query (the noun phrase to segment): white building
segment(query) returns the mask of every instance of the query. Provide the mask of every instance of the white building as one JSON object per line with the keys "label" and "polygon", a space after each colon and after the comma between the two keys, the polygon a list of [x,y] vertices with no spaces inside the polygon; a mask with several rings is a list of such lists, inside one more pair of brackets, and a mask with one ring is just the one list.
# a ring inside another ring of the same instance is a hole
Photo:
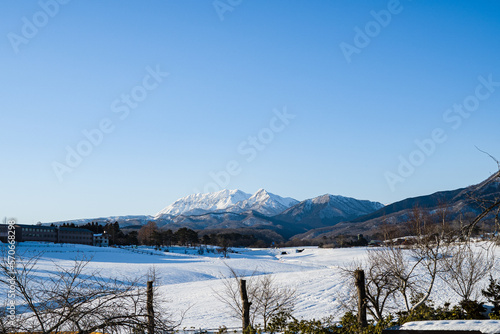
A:
{"label": "white building", "polygon": [[109,245],[109,238],[107,233],[101,233],[99,234],[94,234],[93,237],[93,246],[102,247],[108,247]]}

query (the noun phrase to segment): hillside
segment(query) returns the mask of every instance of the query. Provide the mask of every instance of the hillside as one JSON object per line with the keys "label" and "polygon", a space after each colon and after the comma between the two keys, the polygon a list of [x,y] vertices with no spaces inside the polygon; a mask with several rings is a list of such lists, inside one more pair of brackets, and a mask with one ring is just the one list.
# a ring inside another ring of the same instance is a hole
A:
{"label": "hillside", "polygon": [[445,210],[447,220],[451,221],[460,217],[465,221],[474,217],[480,213],[483,209],[477,200],[482,201],[487,201],[500,198],[500,182],[496,173],[484,181],[476,185],[449,191],[441,191],[428,195],[405,199],[401,201],[388,205],[376,211],[351,220],[342,222],[337,225],[310,230],[295,237],[303,240],[327,237],[331,237],[341,234],[346,234],[355,235],[360,233],[368,235],[380,232],[382,225],[397,226],[407,221],[415,207],[422,209],[426,212],[432,213],[438,210]]}

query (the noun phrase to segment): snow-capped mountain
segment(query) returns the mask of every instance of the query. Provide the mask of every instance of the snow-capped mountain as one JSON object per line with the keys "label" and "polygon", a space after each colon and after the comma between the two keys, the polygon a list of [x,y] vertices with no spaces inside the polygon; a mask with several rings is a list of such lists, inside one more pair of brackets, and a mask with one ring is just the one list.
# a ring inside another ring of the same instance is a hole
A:
{"label": "snow-capped mountain", "polygon": [[262,214],[269,216],[274,216],[299,203],[299,201],[288,197],[286,198],[270,193],[263,189],[259,189],[257,192],[248,199],[238,203],[234,206],[228,209],[229,211],[236,212],[252,211],[256,211]]}
{"label": "snow-capped mountain", "polygon": [[298,225],[304,225],[308,228],[316,228],[334,225],[342,221],[347,221],[375,211],[383,207],[381,203],[364,200],[360,200],[348,197],[327,194],[303,201],[279,214],[276,218],[282,221]]}
{"label": "snow-capped mountain", "polygon": [[157,219],[167,215],[175,216],[180,215],[200,215],[209,212],[220,211],[224,211],[240,202],[248,199],[252,196],[239,190],[227,190],[225,189],[217,192],[202,194],[193,194],[179,199],[156,214],[155,218]]}
{"label": "snow-capped mountain", "polygon": [[156,219],[168,216],[177,216],[182,215],[186,216],[199,215],[207,213],[220,213],[224,212],[239,213],[250,211],[255,211],[268,216],[272,216],[278,214],[299,202],[292,198],[286,198],[270,193],[262,188],[252,195],[238,190],[222,190],[217,192],[202,194],[195,194],[179,199],[159,212],[155,217]]}

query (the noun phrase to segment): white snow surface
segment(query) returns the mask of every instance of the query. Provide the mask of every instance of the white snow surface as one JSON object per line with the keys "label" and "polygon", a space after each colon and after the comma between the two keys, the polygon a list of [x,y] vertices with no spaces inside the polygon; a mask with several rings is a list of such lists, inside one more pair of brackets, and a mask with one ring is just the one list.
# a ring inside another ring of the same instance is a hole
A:
{"label": "white snow surface", "polygon": [[[235,249],[239,253],[230,254],[230,258],[224,260],[216,253],[206,253],[200,256],[195,248],[172,247],[169,252],[157,251],[145,246],[120,248],[79,245],[26,242],[17,244],[16,252],[20,255],[29,256],[43,252],[34,273],[42,276],[55,271],[56,266],[71,267],[74,259],[84,255],[92,258],[86,269],[90,272],[97,270],[106,278],[118,277],[124,279],[128,278],[145,277],[150,269],[154,268],[159,276],[159,291],[169,302],[165,305],[171,312],[174,318],[180,318],[181,312],[188,310],[181,327],[191,327],[209,329],[225,325],[229,328],[241,326],[241,319],[232,317],[229,308],[216,298],[215,291],[223,291],[223,277],[228,275],[228,266],[245,275],[273,275],[278,284],[296,289],[298,298],[294,313],[297,319],[320,319],[331,315],[338,320],[345,312],[341,305],[349,292],[355,289],[342,273],[341,267],[351,265],[366,258],[368,248],[321,249],[313,247],[305,247],[303,252],[297,253],[295,248],[271,249]],[[441,280],[437,280],[431,299],[436,306],[449,302],[453,305],[458,303],[460,298]],[[488,283],[488,277],[484,277],[481,288]],[[0,302],[7,297],[5,293],[0,295]],[[499,259],[500,251],[496,249],[496,258]],[[7,245],[0,243],[0,248]]]}
{"label": "white snow surface", "polygon": [[229,212],[238,213],[253,210],[269,216],[278,214],[300,202],[292,198],[286,198],[270,193],[263,189],[259,189],[256,193],[252,195],[236,189],[234,190],[222,190],[217,192],[202,194],[195,194],[179,199],[156,214],[155,218],[160,218],[165,215],[197,215],[212,212]]}
{"label": "white snow surface", "polygon": [[410,322],[403,325],[400,329],[413,330],[428,330],[426,331],[435,330],[458,331],[479,331],[482,333],[492,333],[490,334],[500,333],[500,320],[444,320],[442,321],[424,321]]}

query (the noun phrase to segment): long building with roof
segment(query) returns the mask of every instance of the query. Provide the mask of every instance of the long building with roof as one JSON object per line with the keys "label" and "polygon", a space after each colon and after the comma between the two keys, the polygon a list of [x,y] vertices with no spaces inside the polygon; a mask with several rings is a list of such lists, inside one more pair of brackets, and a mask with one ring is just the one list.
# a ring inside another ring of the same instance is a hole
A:
{"label": "long building with roof", "polygon": [[[15,240],[18,242],[31,241],[78,244],[93,245],[93,232],[87,229],[79,228],[67,227],[51,226],[33,225],[15,224]],[[0,241],[7,242],[8,238],[8,224],[0,224]]]}

